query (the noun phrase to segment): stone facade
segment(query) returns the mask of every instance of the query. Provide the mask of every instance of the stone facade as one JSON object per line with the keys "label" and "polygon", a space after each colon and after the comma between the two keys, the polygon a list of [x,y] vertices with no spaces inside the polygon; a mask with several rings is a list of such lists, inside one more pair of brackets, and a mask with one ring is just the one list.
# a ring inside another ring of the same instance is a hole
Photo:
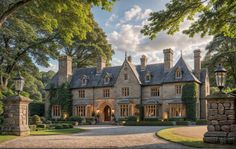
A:
{"label": "stone facade", "polygon": [[4,122],[3,124],[1,133],[4,134],[14,135],[25,136],[30,134],[30,130],[28,124],[28,105],[31,101],[29,98],[21,96],[13,96],[6,98],[4,101]]}
{"label": "stone facade", "polygon": [[[132,61],[132,57],[130,56],[126,58],[121,66],[105,67],[105,60],[103,60],[101,56],[98,57],[97,66],[90,68],[81,68],[73,71],[72,78],[70,82],[73,102],[73,116],[91,117],[93,112],[99,116],[100,121],[112,120],[111,116],[118,118],[122,118],[130,116],[134,116],[140,114],[139,108],[141,104],[144,108],[144,118],[156,118],[160,119],[173,118],[184,118],[186,115],[186,107],[182,100],[182,87],[187,83],[196,83],[199,87],[199,94],[197,98],[197,118],[205,118],[206,110],[204,110],[206,102],[202,102],[209,93],[209,81],[207,71],[203,72],[199,63],[198,64],[198,70],[200,74],[197,78],[191,69],[189,69],[182,56],[173,67],[173,51],[170,49],[163,50],[164,56],[164,62],[156,64],[147,64],[148,59],[144,54],[140,59],[140,65],[135,65]],[[53,78],[51,82],[55,86],[61,75],[56,74]],[[45,113],[48,114],[49,108],[49,102],[46,98],[45,109]],[[51,117],[57,118],[52,112]],[[195,57],[199,60],[195,60],[200,62],[200,57]],[[70,74],[70,72],[66,71],[66,74]],[[110,118],[106,119],[108,115]],[[72,61],[66,61],[70,63]],[[64,69],[68,70],[72,69]]]}
{"label": "stone facade", "polygon": [[204,136],[204,142],[210,143],[231,144],[236,144],[236,123],[235,119],[236,115],[235,110],[236,112],[235,105],[235,97],[225,94],[219,93],[217,94],[208,96],[207,98],[208,114],[208,125],[207,127],[208,131]]}

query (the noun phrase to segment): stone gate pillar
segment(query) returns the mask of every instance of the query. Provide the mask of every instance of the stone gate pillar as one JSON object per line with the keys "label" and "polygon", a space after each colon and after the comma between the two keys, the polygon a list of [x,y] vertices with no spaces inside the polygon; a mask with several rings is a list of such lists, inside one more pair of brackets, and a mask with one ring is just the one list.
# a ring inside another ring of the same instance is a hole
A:
{"label": "stone gate pillar", "polygon": [[236,102],[235,101],[235,97],[231,95],[222,93],[218,93],[216,94],[210,95],[205,98],[207,98],[207,102],[208,118],[207,116],[208,123],[207,130],[208,130],[204,135],[204,142],[209,143],[231,144],[236,144],[236,134],[235,109],[236,111],[235,106]]}
{"label": "stone gate pillar", "polygon": [[8,134],[12,135],[25,136],[30,134],[30,130],[28,124],[28,106],[31,101],[29,98],[21,96],[10,96],[12,97],[8,97],[3,101],[4,103],[4,111],[3,115],[4,117],[4,121],[2,127],[2,134]]}

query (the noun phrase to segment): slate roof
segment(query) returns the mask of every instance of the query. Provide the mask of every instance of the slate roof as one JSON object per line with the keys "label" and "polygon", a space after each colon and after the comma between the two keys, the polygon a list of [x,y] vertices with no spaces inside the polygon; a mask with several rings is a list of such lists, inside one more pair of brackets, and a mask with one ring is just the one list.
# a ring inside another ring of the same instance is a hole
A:
{"label": "slate roof", "polygon": [[[168,74],[164,77],[163,83],[167,83],[180,82],[190,82],[195,81],[199,83],[201,82],[195,77],[195,76],[190,68],[184,60],[182,56],[180,58],[174,67],[172,68],[171,69]],[[177,79],[175,76],[176,70],[179,68],[181,70],[182,76],[181,78]]]}
{"label": "slate roof", "polygon": [[[180,57],[180,58],[173,68],[171,68],[169,72],[164,72],[164,63],[151,64],[147,65],[146,64],[146,68],[143,72],[140,65],[134,65],[130,63],[127,61],[129,65],[133,71],[138,80],[143,86],[148,85],[158,85],[166,83],[185,82],[196,82],[200,83],[200,82],[194,75],[192,71],[188,65],[186,63],[182,57]],[[102,70],[101,74],[96,74],[96,67],[94,67],[75,69],[73,72],[72,78],[70,84],[71,88],[82,88],[103,87],[111,87],[114,85],[117,78],[122,67],[123,66],[115,66],[113,67],[106,67]],[[180,79],[176,79],[175,76],[175,72],[178,67],[180,69],[182,73],[182,77]],[[57,85],[58,78],[58,74],[56,74],[49,83],[52,84]],[[81,80],[84,75],[86,75],[88,79],[88,80],[87,84],[83,86]],[[104,83],[104,79],[106,75],[110,75],[111,79],[109,83],[107,84]],[[205,76],[207,75],[207,71],[203,70],[202,69],[201,76],[201,81],[203,81]],[[146,82],[145,77],[147,73],[151,73],[151,80]]]}

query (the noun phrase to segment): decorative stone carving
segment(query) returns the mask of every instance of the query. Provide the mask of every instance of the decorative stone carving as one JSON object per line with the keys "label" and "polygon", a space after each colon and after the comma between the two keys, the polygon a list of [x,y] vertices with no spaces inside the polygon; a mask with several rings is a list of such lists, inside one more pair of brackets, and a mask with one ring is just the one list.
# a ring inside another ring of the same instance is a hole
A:
{"label": "decorative stone carving", "polygon": [[207,96],[208,108],[208,130],[209,131],[204,134],[204,142],[209,143],[231,144],[236,144],[236,134],[235,109],[235,97],[227,94],[218,93],[211,95]]}
{"label": "decorative stone carving", "polygon": [[28,105],[31,101],[29,98],[21,96],[12,96],[5,99],[4,100],[4,112],[3,117],[4,115],[4,121],[1,129],[1,133],[4,134],[17,135],[21,136],[25,136],[30,134],[30,130],[28,124]]}

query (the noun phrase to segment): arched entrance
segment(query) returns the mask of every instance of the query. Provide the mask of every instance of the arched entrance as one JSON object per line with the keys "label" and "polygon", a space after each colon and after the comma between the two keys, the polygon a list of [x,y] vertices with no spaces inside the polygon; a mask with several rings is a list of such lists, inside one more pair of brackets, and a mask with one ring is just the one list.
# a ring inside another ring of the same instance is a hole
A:
{"label": "arched entrance", "polygon": [[104,121],[111,121],[111,108],[107,105],[106,107],[105,105],[104,112]]}

